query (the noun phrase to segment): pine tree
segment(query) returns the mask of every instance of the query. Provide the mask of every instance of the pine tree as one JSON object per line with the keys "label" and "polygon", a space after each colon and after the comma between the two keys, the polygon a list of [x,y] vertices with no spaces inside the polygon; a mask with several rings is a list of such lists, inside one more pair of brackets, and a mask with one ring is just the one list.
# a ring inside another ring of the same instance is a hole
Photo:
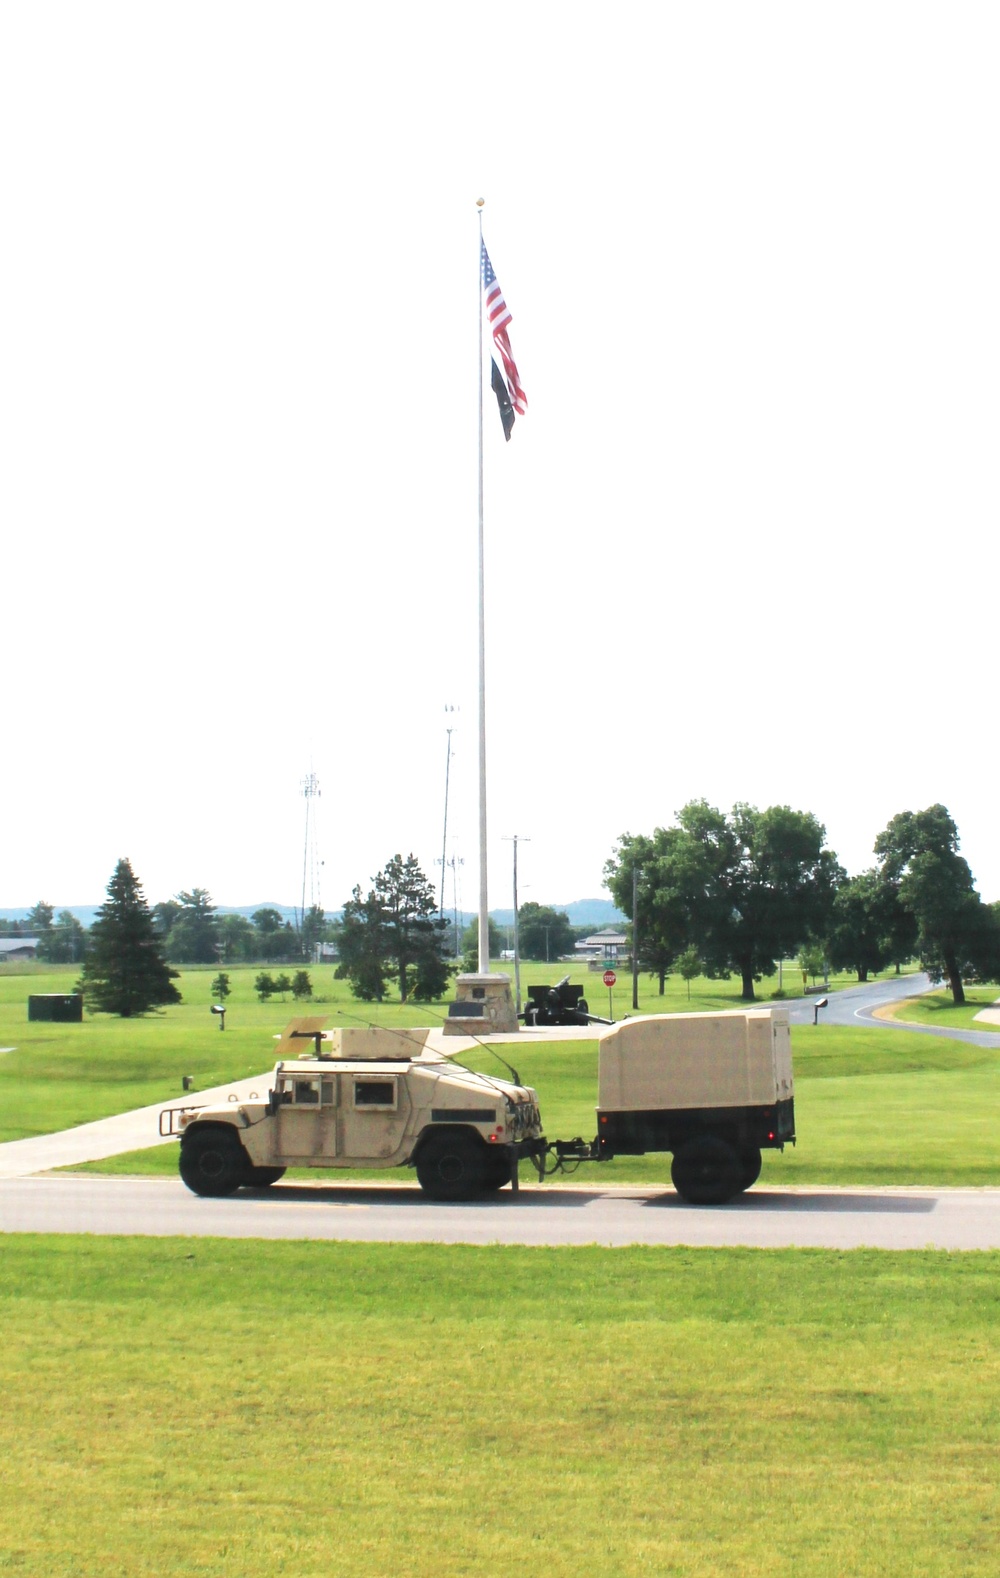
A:
{"label": "pine tree", "polygon": [[148,905],[128,860],[121,858],[107,887],[107,901],[99,910],[90,931],[80,986],[90,1010],[130,1017],[141,1015],[161,1005],[180,1002],[182,997],[173,983],[178,974],[167,965]]}

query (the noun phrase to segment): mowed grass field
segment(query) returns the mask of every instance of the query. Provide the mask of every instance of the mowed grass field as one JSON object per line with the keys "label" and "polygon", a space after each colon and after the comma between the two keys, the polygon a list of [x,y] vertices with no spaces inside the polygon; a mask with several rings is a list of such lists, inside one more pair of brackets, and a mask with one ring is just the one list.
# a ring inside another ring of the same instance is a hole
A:
{"label": "mowed grass field", "polygon": [[[762,1183],[986,1185],[1000,1183],[1000,1137],[995,1117],[1000,1075],[1000,1050],[883,1028],[820,1026],[793,1027],[798,1147],[766,1154]],[[234,988],[224,1034],[209,1013],[212,971],[185,971],[181,984],[186,1002],[162,1014],[128,1022],[98,1015],[72,1026],[26,1024],[27,990],[70,990],[71,975],[0,975],[0,1044],[18,1048],[0,1058],[0,1140],[45,1132],[174,1096],[180,1103],[182,1075],[190,1072],[198,1088],[267,1071],[273,1057],[273,1038],[295,1014],[313,1012],[344,1022],[427,1023],[444,1016],[444,1005],[358,1005],[328,968],[312,973],[318,999],[313,1005],[258,1004],[251,987],[255,969],[230,972]],[[597,1042],[535,1044],[524,1041],[503,1049],[524,1080],[537,1088],[549,1137],[593,1136],[595,1128]],[[669,1157],[656,1155],[586,1167],[579,1176],[607,1183],[669,1183]],[[175,1147],[157,1147],[91,1165],[101,1172],[174,1172]],[[738,984],[700,981],[692,985],[691,1009],[738,1006]],[[671,983],[663,1000],[647,984],[640,1002],[641,1011],[685,1010],[689,1001],[684,983]],[[488,1072],[505,1073],[491,1052],[481,1048],[468,1062]],[[543,966],[526,966],[527,979],[549,979],[556,973]],[[976,988],[969,996],[985,1004],[995,993]],[[615,1011],[626,1011],[631,993],[623,993]],[[945,1021],[948,1008],[925,1009]],[[591,990],[595,1012],[601,999]]]}
{"label": "mowed grass field", "polygon": [[872,1252],[543,1249],[11,1237],[0,1263],[0,1462],[0,1572],[61,1578],[216,1578],[365,1578],[397,1573],[419,1578],[515,1571],[625,1578],[635,1575],[994,1575],[1000,1546],[1000,1356],[996,1343],[1000,1255]]}
{"label": "mowed grass field", "polygon": [[[6,1235],[0,1265],[0,1463],[0,1572],[68,1578],[383,1578],[455,1578],[515,1567],[566,1578],[585,1570],[603,1578],[795,1575],[993,1575],[1000,1546],[1000,1254],[434,1246]],[[766,1158],[764,1182],[994,1184],[1000,1181],[995,1125],[998,1052],[890,1029],[804,1027],[794,1032],[799,1149]],[[184,972],[185,1004],[140,1022],[91,1018],[81,1026],[27,1025],[26,990],[69,991],[72,976],[0,974],[0,1074],[0,1138],[51,1129],[176,1095],[185,1072],[201,1087],[268,1069],[275,1035],[304,1006],[256,1003],[251,972],[235,972],[226,1033],[208,1014],[211,972]],[[522,1043],[503,1049],[540,1093],[549,1135],[593,1134],[597,1043]],[[369,1009],[330,987],[312,1012],[414,1024],[432,1021],[427,1007]],[[593,1181],[668,1183],[668,1157],[643,1157],[583,1171]],[[101,1171],[175,1170],[170,1145],[95,1165]],[[737,1007],[738,988],[695,982],[690,1008]],[[688,1007],[683,983],[663,1000],[643,994],[643,1011]],[[484,1048],[476,1065],[499,1070]]]}

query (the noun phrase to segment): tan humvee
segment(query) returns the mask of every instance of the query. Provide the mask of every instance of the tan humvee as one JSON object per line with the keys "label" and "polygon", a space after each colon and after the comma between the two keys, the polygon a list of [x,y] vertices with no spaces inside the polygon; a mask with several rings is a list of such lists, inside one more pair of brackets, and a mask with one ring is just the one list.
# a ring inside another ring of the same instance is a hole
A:
{"label": "tan humvee", "polygon": [[337,1169],[415,1166],[420,1186],[434,1198],[456,1200],[499,1189],[515,1180],[518,1159],[544,1148],[536,1093],[530,1088],[469,1071],[429,1045],[432,1030],[350,1027],[325,1030],[321,1019],[294,1020],[283,1032],[268,1100],[166,1110],[160,1117],[161,1132],[181,1136],[180,1173],[187,1186],[201,1195],[226,1195],[242,1186],[261,1187],[277,1181],[288,1166]]}

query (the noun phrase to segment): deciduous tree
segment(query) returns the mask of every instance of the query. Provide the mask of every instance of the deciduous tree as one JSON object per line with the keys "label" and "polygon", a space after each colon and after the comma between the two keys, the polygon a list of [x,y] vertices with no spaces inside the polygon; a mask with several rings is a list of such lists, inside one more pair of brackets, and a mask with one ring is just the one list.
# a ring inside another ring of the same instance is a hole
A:
{"label": "deciduous tree", "polygon": [[283,919],[280,911],[272,907],[265,907],[253,912],[251,920],[257,936],[257,942],[260,953],[266,961],[272,962],[282,950]]}
{"label": "deciduous tree", "polygon": [[86,934],[79,920],[68,909],[59,912],[51,929],[45,936],[44,944],[39,946],[39,956],[50,963],[77,963],[83,959],[86,945]]}
{"label": "deciduous tree", "polygon": [[550,961],[559,959],[561,955],[574,949],[575,932],[566,913],[529,901],[519,907],[518,916],[519,932],[518,939],[520,955],[525,959]]}
{"label": "deciduous tree", "polygon": [[899,902],[914,918],[921,964],[934,980],[946,980],[957,1005],[965,1002],[963,979],[1000,980],[1000,934],[993,909],[980,901],[968,864],[959,853],[958,828],[945,807],[939,803],[919,812],[903,812],[894,817],[874,842],[884,878],[898,883]]}
{"label": "deciduous tree", "polygon": [[829,960],[834,969],[856,971],[859,982],[866,982],[870,972],[878,973],[890,964],[911,957],[916,947],[916,927],[912,915],[900,903],[898,882],[872,868],[841,883],[835,896],[828,935]]}
{"label": "deciduous tree", "polygon": [[681,808],[675,827],[656,829],[652,838],[639,843],[626,834],[606,868],[606,881],[618,905],[631,914],[632,867],[638,861],[640,912],[640,959],[642,955],[644,923],[647,938],[655,937],[670,958],[690,945],[698,950],[711,978],[740,974],[743,1000],[754,1001],[754,982],[776,969],[775,959],[793,952],[800,943],[825,931],[836,884],[842,873],[832,852],[824,848],[825,830],[813,815],[777,805],[764,810],[738,803],[728,816],[699,799]]}
{"label": "deciduous tree", "polygon": [[196,888],[175,894],[176,907],[167,941],[167,951],[170,958],[179,962],[207,964],[218,961],[220,940],[217,913],[207,890]]}

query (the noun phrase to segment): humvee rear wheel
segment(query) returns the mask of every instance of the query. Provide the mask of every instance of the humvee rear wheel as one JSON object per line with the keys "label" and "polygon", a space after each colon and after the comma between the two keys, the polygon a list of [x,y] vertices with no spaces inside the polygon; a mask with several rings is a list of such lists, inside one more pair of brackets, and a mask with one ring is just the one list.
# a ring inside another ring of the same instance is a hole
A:
{"label": "humvee rear wheel", "polygon": [[256,1188],[268,1187],[279,1180],[286,1172],[286,1167],[249,1166],[244,1182],[244,1186]]}
{"label": "humvee rear wheel", "polygon": [[248,1163],[246,1154],[236,1136],[221,1130],[210,1130],[200,1133],[192,1130],[182,1141],[179,1166],[181,1178],[190,1190],[202,1196],[223,1196],[231,1194],[247,1181]]}
{"label": "humvee rear wheel", "polygon": [[740,1158],[732,1147],[721,1139],[710,1135],[688,1141],[674,1156],[671,1169],[671,1177],[678,1194],[691,1204],[722,1204],[730,1200],[745,1187],[743,1183],[744,1170]]}
{"label": "humvee rear wheel", "polygon": [[472,1198],[489,1187],[489,1158],[480,1142],[464,1133],[436,1135],[423,1146],[416,1164],[417,1177],[423,1191],[434,1199],[454,1201]]}
{"label": "humvee rear wheel", "polygon": [[740,1152],[740,1161],[742,1169],[742,1178],[741,1189],[746,1190],[753,1186],[759,1178],[762,1167],[762,1156],[759,1147],[747,1147]]}

